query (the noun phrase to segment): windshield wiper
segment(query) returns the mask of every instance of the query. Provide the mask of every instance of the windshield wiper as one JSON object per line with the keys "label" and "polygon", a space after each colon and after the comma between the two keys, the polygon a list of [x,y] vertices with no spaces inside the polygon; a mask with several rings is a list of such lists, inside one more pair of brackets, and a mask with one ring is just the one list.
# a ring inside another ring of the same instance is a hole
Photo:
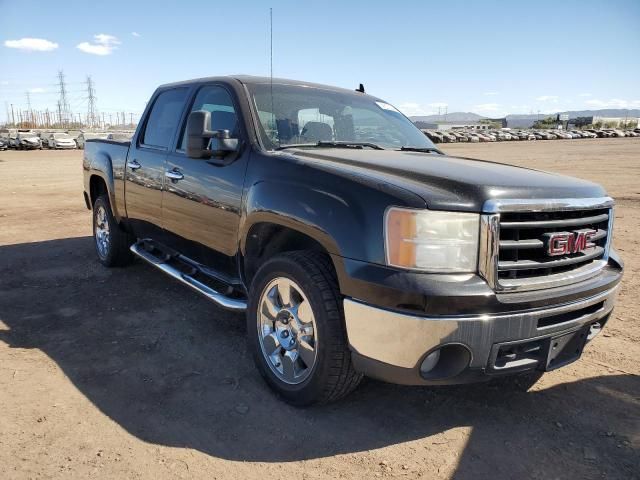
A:
{"label": "windshield wiper", "polygon": [[430,153],[439,153],[441,154],[442,152],[436,148],[428,147],[420,147],[404,146],[400,148],[400,151],[409,151],[413,152]]}
{"label": "windshield wiper", "polygon": [[292,148],[350,148],[361,149],[366,147],[378,150],[384,150],[384,148],[376,144],[367,142],[336,141],[319,141],[315,143],[297,144],[282,145],[276,148],[276,150],[280,150]]}

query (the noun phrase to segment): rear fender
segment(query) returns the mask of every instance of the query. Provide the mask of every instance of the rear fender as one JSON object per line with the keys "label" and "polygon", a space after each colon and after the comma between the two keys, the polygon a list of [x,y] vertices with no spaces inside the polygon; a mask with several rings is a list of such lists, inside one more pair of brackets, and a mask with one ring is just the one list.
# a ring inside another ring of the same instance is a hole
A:
{"label": "rear fender", "polygon": [[91,177],[96,176],[100,177],[106,185],[107,190],[113,215],[119,223],[121,219],[121,213],[118,208],[118,204],[115,197],[115,186],[112,161],[110,157],[104,152],[95,152],[88,168],[88,173],[85,178],[87,178],[89,183],[85,185],[85,191],[90,192],[90,181]]}

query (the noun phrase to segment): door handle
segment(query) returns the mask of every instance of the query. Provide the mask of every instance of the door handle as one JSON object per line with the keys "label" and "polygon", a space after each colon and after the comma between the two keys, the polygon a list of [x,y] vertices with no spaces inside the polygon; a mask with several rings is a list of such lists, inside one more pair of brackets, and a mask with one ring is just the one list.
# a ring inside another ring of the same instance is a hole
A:
{"label": "door handle", "polygon": [[180,180],[184,178],[184,175],[178,170],[174,168],[174,169],[165,172],[165,177],[166,177],[174,181]]}
{"label": "door handle", "polygon": [[141,168],[141,164],[136,161],[138,160],[135,160],[127,162],[127,167],[128,167],[132,170],[136,170],[140,168]]}

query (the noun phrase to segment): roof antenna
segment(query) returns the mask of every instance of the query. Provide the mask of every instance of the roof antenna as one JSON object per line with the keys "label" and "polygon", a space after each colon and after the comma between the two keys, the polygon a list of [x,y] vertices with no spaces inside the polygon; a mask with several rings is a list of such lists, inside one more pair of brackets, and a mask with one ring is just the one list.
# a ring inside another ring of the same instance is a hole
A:
{"label": "roof antenna", "polygon": [[276,128],[275,114],[274,110],[273,91],[273,18],[272,7],[270,7],[270,88],[271,104],[272,128]]}
{"label": "roof antenna", "polygon": [[356,92],[365,93],[365,89],[363,84],[361,83],[360,83],[358,88],[355,90]]}

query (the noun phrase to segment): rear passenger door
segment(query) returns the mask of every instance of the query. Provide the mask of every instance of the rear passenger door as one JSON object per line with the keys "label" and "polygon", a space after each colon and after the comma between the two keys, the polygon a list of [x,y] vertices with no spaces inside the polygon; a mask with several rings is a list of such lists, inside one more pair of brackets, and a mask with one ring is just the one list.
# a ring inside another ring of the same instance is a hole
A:
{"label": "rear passenger door", "polygon": [[[188,115],[185,115],[180,135],[175,144],[175,149],[167,155],[166,171],[177,175],[180,179],[165,179],[166,187],[163,193],[163,218],[169,246],[198,262],[229,274],[238,275],[234,270],[234,260],[238,245],[238,233],[243,185],[249,149],[243,149],[230,164],[220,165],[205,159],[193,159],[186,156],[186,141],[185,126]],[[238,110],[230,90],[222,84],[205,84],[196,89],[189,111],[206,110],[211,112],[211,130],[227,129],[242,144],[247,135],[237,114]]]}
{"label": "rear passenger door", "polygon": [[130,147],[126,167],[125,198],[127,217],[135,235],[139,238],[151,238],[162,242],[162,191],[164,187],[164,171],[167,154],[174,140],[187,100],[189,89],[182,87],[160,91],[152,101],[152,105],[141,131]]}

